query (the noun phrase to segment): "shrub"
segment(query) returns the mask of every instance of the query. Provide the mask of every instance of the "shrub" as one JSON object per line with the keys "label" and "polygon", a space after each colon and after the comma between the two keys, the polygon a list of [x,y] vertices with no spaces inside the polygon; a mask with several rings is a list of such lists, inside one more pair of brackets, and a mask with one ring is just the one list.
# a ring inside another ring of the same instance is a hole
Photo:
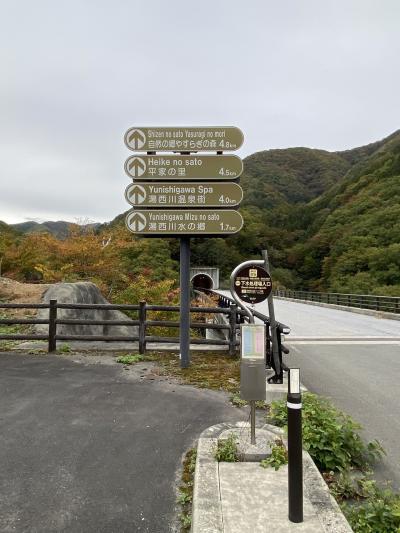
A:
{"label": "shrub", "polygon": [[[303,396],[302,422],[304,447],[310,454],[320,471],[341,471],[351,467],[364,468],[372,461],[381,456],[384,452],[381,446],[376,440],[365,444],[358,433],[362,427],[350,417],[339,410],[328,400],[307,392]],[[272,402],[270,415],[275,424],[283,427],[287,426],[287,412],[286,401]]]}
{"label": "shrub", "polygon": [[400,531],[400,497],[389,490],[381,490],[375,487],[374,490],[366,502],[351,505],[345,504],[341,505],[343,511],[352,528],[355,533],[394,533]]}

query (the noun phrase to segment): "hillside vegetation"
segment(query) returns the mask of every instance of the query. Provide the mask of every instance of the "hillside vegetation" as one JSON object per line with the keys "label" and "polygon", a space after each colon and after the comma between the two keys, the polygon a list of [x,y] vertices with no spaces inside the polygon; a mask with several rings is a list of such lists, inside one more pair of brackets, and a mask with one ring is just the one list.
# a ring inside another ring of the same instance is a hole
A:
{"label": "hillside vegetation", "polygon": [[[219,266],[223,278],[227,278],[232,270],[240,261],[259,257],[263,247],[268,249],[273,269],[274,286],[326,291],[400,295],[400,132],[396,132],[387,138],[366,146],[335,153],[307,148],[262,151],[247,157],[244,162],[244,172],[240,182],[244,190],[244,200],[240,209],[246,223],[241,232],[228,238],[192,239],[192,265]],[[169,279],[165,287],[172,293],[178,279],[179,257],[179,239],[145,239],[135,237],[126,231],[122,214],[106,225],[81,228],[75,224],[65,228],[65,223],[44,223],[39,227],[29,224],[10,226],[0,222],[0,260],[3,274],[22,281],[36,280],[46,282],[66,280],[89,279],[99,284],[107,296],[134,285],[138,276],[144,275],[156,284]]]}

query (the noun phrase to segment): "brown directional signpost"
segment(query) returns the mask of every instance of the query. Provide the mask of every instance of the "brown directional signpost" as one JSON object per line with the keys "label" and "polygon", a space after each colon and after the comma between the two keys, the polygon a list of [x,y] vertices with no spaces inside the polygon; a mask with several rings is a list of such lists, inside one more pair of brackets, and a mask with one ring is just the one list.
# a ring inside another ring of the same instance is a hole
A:
{"label": "brown directional signpost", "polygon": [[128,158],[125,164],[125,172],[133,179],[149,180],[153,179],[176,180],[188,179],[195,180],[232,180],[238,178],[241,174],[243,170],[243,164],[240,158],[234,155],[199,155],[195,156],[187,155],[135,155]]}
{"label": "brown directional signpost", "polygon": [[137,126],[129,129],[125,135],[125,143],[130,150],[137,151],[188,151],[192,152],[203,151],[233,151],[239,149],[243,143],[243,134],[239,128],[233,127],[145,127]]}
{"label": "brown directional signpost", "polygon": [[162,206],[167,207],[233,207],[239,205],[243,197],[243,189],[237,184],[232,182],[224,183],[211,183],[207,182],[199,183],[194,182],[176,183],[154,182],[135,182],[127,187],[125,194],[126,199],[132,206],[149,207],[158,207]]}
{"label": "brown directional signpost", "polygon": [[129,230],[133,232],[145,235],[156,235],[160,237],[164,235],[176,235],[178,234],[202,236],[207,235],[216,235],[220,236],[236,233],[242,228],[243,224],[242,216],[237,211],[231,210],[158,210],[134,210],[129,213],[126,218],[126,224]]}
{"label": "brown directional signpost", "polygon": [[[239,149],[243,142],[243,132],[235,127],[150,127],[134,126],[125,133],[125,144],[131,150],[144,153],[133,154],[125,161],[125,171],[132,181],[125,191],[125,198],[135,208],[126,215],[126,226],[135,235],[164,237],[180,236],[180,347],[181,367],[188,367],[190,362],[190,236],[226,236],[239,232],[243,225],[243,220],[239,212],[233,209],[240,204],[243,197],[243,190],[234,180],[238,180],[243,170],[243,164],[239,157],[222,153]],[[204,155],[197,152],[217,152]],[[156,152],[172,152],[167,154]]]}

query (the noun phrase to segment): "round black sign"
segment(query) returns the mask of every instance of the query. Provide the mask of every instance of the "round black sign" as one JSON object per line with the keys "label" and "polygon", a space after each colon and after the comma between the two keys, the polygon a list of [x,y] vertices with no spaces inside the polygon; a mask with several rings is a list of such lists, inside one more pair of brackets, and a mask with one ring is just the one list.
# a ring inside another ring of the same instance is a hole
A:
{"label": "round black sign", "polygon": [[253,304],[261,302],[267,299],[272,290],[272,281],[268,272],[262,267],[254,265],[250,265],[239,270],[236,274],[234,280],[234,289],[237,295],[242,301]]}

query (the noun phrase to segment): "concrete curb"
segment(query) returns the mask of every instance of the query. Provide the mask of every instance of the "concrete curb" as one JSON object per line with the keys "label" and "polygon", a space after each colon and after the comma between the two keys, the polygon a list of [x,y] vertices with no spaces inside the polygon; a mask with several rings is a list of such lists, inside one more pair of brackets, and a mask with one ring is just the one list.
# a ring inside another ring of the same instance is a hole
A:
{"label": "concrete curb", "polygon": [[372,309],[363,309],[334,304],[330,304],[323,302],[315,302],[308,300],[303,300],[299,299],[282,297],[278,296],[274,296],[274,299],[294,302],[306,304],[316,306],[339,310],[365,315],[373,316],[379,318],[385,318],[400,321],[400,314],[397,314],[388,312],[371,310]]}
{"label": "concrete curb", "polygon": [[[224,527],[221,496],[219,482],[219,465],[213,455],[220,434],[230,429],[244,428],[245,423],[239,422],[235,424],[220,424],[210,427],[201,433],[198,443],[195,476],[192,515],[192,533],[227,533]],[[321,525],[321,532],[328,533],[351,533],[352,530],[335,500],[331,495],[327,486],[307,451],[303,451],[304,491],[304,495],[308,498]],[[266,430],[282,438],[284,432],[279,428],[265,423],[260,429]],[[299,524],[293,524],[294,531]],[[271,516],[274,512],[271,505]]]}

